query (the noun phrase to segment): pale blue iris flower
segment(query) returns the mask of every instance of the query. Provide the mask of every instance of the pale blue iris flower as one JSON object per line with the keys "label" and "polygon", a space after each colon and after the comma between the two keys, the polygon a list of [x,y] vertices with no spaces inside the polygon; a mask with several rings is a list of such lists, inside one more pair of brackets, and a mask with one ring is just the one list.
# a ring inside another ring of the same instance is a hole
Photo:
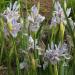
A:
{"label": "pale blue iris flower", "polygon": [[43,20],[45,19],[45,17],[39,14],[38,8],[34,5],[31,9],[31,13],[28,17],[29,25],[30,31],[36,32],[36,30],[37,32],[40,26],[40,23],[44,21]]}
{"label": "pale blue iris flower", "polygon": [[[51,22],[51,26],[50,24],[51,28],[53,25],[55,26],[61,23],[61,22],[65,24],[67,23],[65,17],[63,9],[60,4],[59,1],[55,1],[54,9],[55,9],[53,13],[53,16]],[[66,14],[68,18],[69,17],[71,10],[71,8],[70,8],[66,10]]]}
{"label": "pale blue iris flower", "polygon": [[[19,5],[17,1],[14,1],[16,2],[12,5],[10,2],[10,7],[7,7],[7,8],[2,15],[4,16],[7,21],[4,26],[5,26],[4,29],[4,33],[6,37],[8,34],[8,37],[10,33],[13,37],[16,37],[18,32],[19,32],[21,27],[21,23],[19,22],[18,21],[19,17],[20,19],[19,9]],[[9,28],[8,29],[8,27],[9,27]]]}
{"label": "pale blue iris flower", "polygon": [[57,64],[60,60],[61,62],[62,58],[66,59],[70,59],[70,56],[68,52],[67,44],[64,44],[61,46],[60,42],[58,46],[53,44],[52,42],[51,47],[52,48],[49,47],[47,51],[46,49],[46,52],[44,56],[44,61],[47,62],[47,61],[51,63],[52,64]]}

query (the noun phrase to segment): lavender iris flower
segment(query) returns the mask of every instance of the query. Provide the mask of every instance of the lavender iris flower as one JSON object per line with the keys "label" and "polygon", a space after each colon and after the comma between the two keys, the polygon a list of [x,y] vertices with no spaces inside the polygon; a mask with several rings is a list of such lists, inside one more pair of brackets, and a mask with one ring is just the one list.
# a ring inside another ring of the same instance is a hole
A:
{"label": "lavender iris flower", "polygon": [[22,23],[18,22],[19,17],[20,19],[19,8],[19,3],[18,5],[17,0],[14,4],[13,6],[10,2],[10,7],[6,7],[8,8],[4,11],[3,15],[6,19],[7,21],[4,26],[4,33],[6,37],[8,34],[8,37],[10,33],[13,37],[16,37],[18,32],[19,32],[21,27],[21,24]]}
{"label": "lavender iris flower", "polygon": [[50,47],[47,51],[46,49],[46,52],[44,56],[44,61],[48,62],[46,61],[48,61],[52,64],[57,64],[60,60],[61,62],[62,58],[66,59],[70,59],[70,57],[68,53],[68,49],[66,44],[63,44],[61,47],[60,42],[58,46],[53,44],[51,44],[51,49]]}
{"label": "lavender iris flower", "polygon": [[[56,26],[56,25],[61,23],[61,22],[65,24],[67,23],[65,17],[63,9],[60,4],[59,1],[55,1],[55,3],[54,7],[55,11],[53,13],[52,22],[51,20],[51,25],[49,26],[53,27],[51,26]],[[71,8],[70,8],[66,10],[66,14],[68,18],[69,17],[71,10]]]}
{"label": "lavender iris flower", "polygon": [[28,19],[30,26],[29,25],[30,31],[36,32],[36,30],[37,32],[40,26],[40,23],[43,22],[44,18],[45,20],[45,17],[40,15],[38,12],[39,12],[37,7],[34,5],[31,9],[31,13],[28,17]]}

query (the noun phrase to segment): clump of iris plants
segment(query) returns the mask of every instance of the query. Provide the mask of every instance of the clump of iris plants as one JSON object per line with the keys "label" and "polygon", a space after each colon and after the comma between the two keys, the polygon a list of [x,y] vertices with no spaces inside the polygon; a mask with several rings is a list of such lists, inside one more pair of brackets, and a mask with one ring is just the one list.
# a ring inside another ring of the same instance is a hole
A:
{"label": "clump of iris plants", "polygon": [[[58,0],[54,0],[53,3],[53,8],[52,15],[48,15],[51,17],[47,18],[41,13],[40,12],[40,3],[38,2],[37,4],[31,5],[30,6],[31,8],[28,7],[28,2],[29,1],[25,0],[25,9],[21,9],[23,8],[22,6],[24,2],[22,4],[22,1],[15,1],[14,3],[10,2],[9,6],[5,9],[3,13],[0,14],[0,64],[3,68],[6,67],[6,69],[7,75],[74,75],[75,63],[75,23],[72,19],[70,15],[72,10],[72,8],[68,8],[67,5],[67,1],[65,0],[63,0],[64,5],[59,2]],[[22,14],[23,11],[23,14],[25,10],[26,15]],[[48,21],[49,19],[50,23],[49,25]],[[46,32],[48,33],[45,33]],[[46,34],[43,34],[44,33]]]}

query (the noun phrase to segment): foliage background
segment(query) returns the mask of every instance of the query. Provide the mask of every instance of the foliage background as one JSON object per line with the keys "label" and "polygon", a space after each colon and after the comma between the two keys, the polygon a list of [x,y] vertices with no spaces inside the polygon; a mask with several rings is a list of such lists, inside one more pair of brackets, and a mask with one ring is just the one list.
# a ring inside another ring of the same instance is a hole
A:
{"label": "foliage background", "polygon": [[4,12],[2,11],[8,6],[10,1],[14,1],[13,2],[17,0],[0,0],[0,12]]}

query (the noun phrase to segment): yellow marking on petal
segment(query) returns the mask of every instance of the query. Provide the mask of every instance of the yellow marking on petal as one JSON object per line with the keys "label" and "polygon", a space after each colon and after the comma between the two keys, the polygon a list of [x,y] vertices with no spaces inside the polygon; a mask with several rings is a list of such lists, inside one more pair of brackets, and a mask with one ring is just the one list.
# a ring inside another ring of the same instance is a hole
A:
{"label": "yellow marking on petal", "polygon": [[60,26],[60,33],[61,37],[60,35],[61,39],[60,37],[62,44],[63,42],[64,37],[65,27],[61,21]]}
{"label": "yellow marking on petal", "polygon": [[61,31],[63,35],[64,34],[65,28],[65,27],[61,21],[60,28]]}
{"label": "yellow marking on petal", "polygon": [[10,22],[8,22],[7,27],[8,25],[8,29],[11,33],[12,29],[12,23]]}

